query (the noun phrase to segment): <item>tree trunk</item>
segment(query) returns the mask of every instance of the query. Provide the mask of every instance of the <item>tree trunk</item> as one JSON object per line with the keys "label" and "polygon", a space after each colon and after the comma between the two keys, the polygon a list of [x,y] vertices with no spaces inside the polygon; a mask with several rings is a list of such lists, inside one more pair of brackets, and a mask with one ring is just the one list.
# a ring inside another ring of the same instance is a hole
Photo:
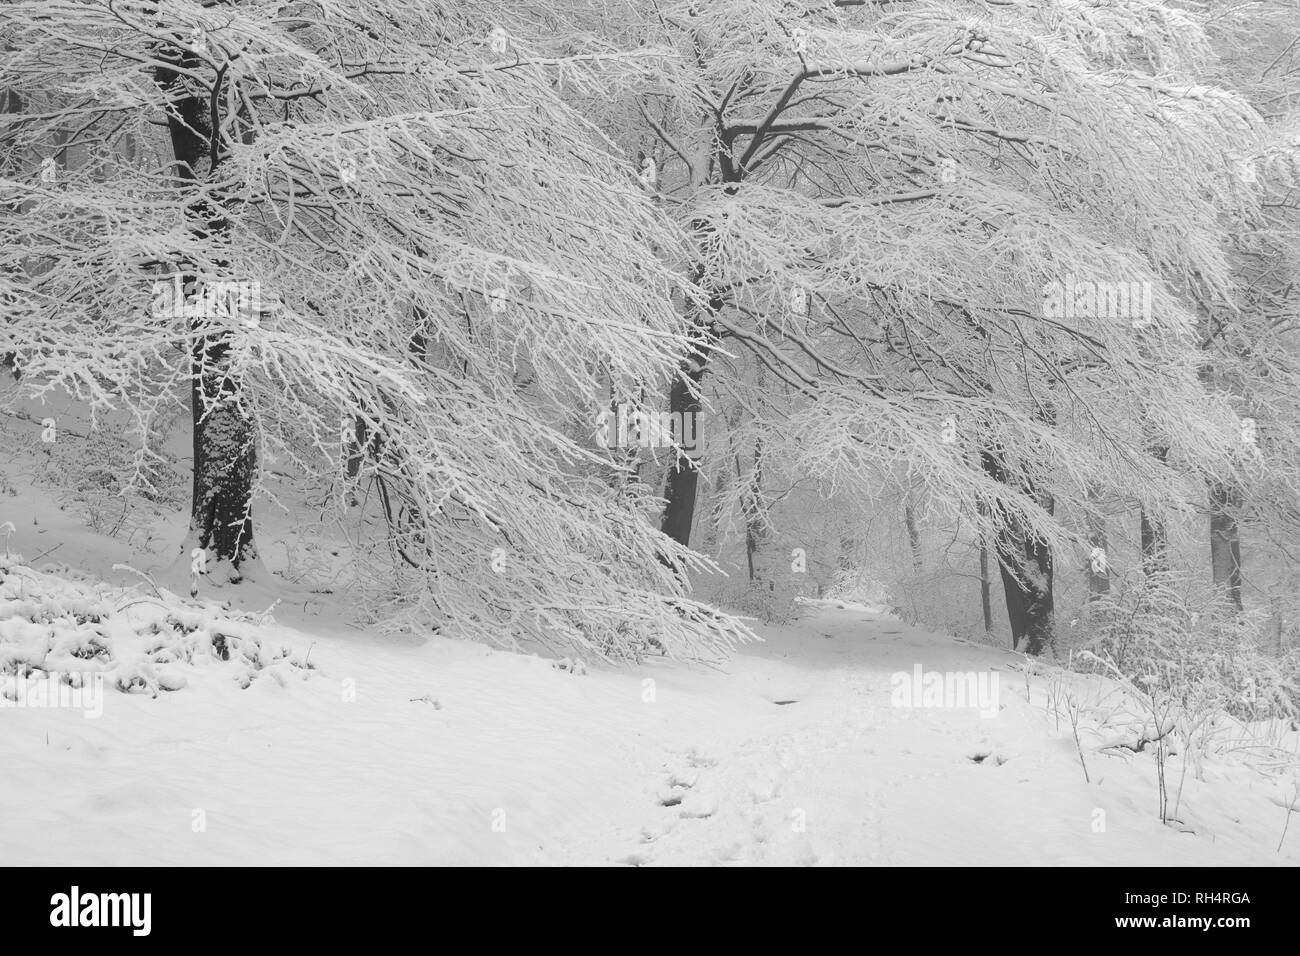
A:
{"label": "tree trunk", "polygon": [[[665,504],[661,521],[661,532],[684,546],[689,546],[698,493],[700,450],[694,457],[677,456],[667,473],[664,496]],[[710,333],[706,321],[698,321],[695,328],[696,334],[693,350],[686,358],[671,388],[669,410],[675,420],[682,421],[684,430],[692,427],[685,422],[693,421],[698,450],[703,442],[703,423],[700,419],[702,404],[698,391],[712,350],[706,339]],[[713,303],[710,307],[716,309],[722,303]]]}
{"label": "tree trunk", "polygon": [[[254,422],[241,402],[241,384],[231,365],[231,333],[206,321],[203,315],[189,317],[191,341],[191,416],[193,428],[193,474],[190,531],[198,546],[219,562],[227,562],[237,572],[243,561],[256,557],[251,513],[256,467]],[[200,69],[200,59],[191,51],[172,46],[162,49],[160,58],[174,62],[179,69],[159,66],[154,80],[172,99],[167,118],[177,180],[182,189],[200,183],[200,171],[206,169],[209,179],[224,155],[226,145],[212,129],[210,105],[223,101],[214,91],[210,98],[188,89],[183,72]],[[196,198],[186,204],[191,230],[202,238],[227,232],[230,226],[218,201]]]}
{"label": "tree trunk", "polygon": [[1228,601],[1235,610],[1239,611],[1243,609],[1240,539],[1236,511],[1242,503],[1240,490],[1237,486],[1214,482],[1209,487],[1211,563],[1214,587],[1226,595]]}
{"label": "tree trunk", "polygon": [[1108,538],[1105,518],[1101,514],[1090,511],[1086,517],[1089,547],[1090,549],[1085,570],[1088,588],[1087,601],[1091,602],[1110,591]]}
{"label": "tree trunk", "polygon": [[[721,551],[730,512],[725,505],[729,500],[729,494],[733,487],[739,488],[740,477],[738,473],[734,479],[725,467],[718,467],[711,479],[713,486],[713,504],[708,510],[709,522],[705,544],[711,554],[717,555]],[[738,461],[738,453],[735,448],[734,434],[742,411],[738,406],[727,421],[728,442],[726,449],[718,455],[718,459]]]}
{"label": "tree trunk", "polygon": [[[759,566],[758,555],[768,536],[768,524],[767,505],[762,493],[763,469],[763,447],[761,439],[755,442],[753,461],[753,470],[746,484],[742,507],[745,521],[747,561],[749,580],[752,584],[763,577],[762,570]],[[739,458],[737,458],[738,480],[743,480],[739,471]]]}
{"label": "tree trunk", "polygon": [[[689,545],[698,491],[699,470],[695,461],[679,455],[668,470],[665,491],[666,500],[661,522],[661,531],[684,547]],[[705,368],[701,365],[697,368],[683,370],[681,377],[672,384],[669,409],[675,418],[677,414],[698,416],[701,410],[701,402],[698,395],[692,395],[689,385],[698,386]]]}
{"label": "tree trunk", "polygon": [[912,559],[913,571],[919,574],[923,569],[923,560],[922,545],[913,505],[908,501],[904,508],[904,517]]}
{"label": "tree trunk", "polygon": [[1167,537],[1163,522],[1149,513],[1146,509],[1142,509],[1140,515],[1140,528],[1141,550],[1143,558],[1142,565],[1148,577],[1168,569],[1167,550]]}
{"label": "tree trunk", "polygon": [[[19,170],[19,158],[6,141],[5,129],[10,127],[6,124],[0,124],[0,158],[0,175],[16,178]],[[0,115],[8,113],[21,113],[23,108],[21,96],[15,91],[4,89],[0,91]],[[11,352],[0,353],[0,366],[10,369],[16,380],[21,377],[21,372],[17,364],[17,355]],[[15,202],[4,211],[16,215],[21,212],[22,204]],[[7,52],[10,47],[6,44],[0,44],[0,52]]]}
{"label": "tree trunk", "polygon": [[[750,584],[754,583],[764,576],[768,578],[769,589],[774,585],[769,575],[764,575],[759,567],[758,555],[767,537],[768,527],[767,503],[763,495],[764,448],[761,438],[755,438],[751,473],[743,499],[743,511],[745,520],[747,561]],[[764,390],[766,379],[763,366],[759,365],[756,375],[756,384],[760,393]],[[737,480],[743,480],[739,470],[739,458],[737,458]]]}
{"label": "tree trunk", "polygon": [[229,343],[223,337],[196,335],[194,350],[194,382],[192,388],[193,447],[194,465],[190,530],[198,545],[219,561],[228,562],[237,570],[245,560],[255,557],[251,506],[257,467],[253,421],[240,403],[239,384],[228,372]]}
{"label": "tree trunk", "polygon": [[[702,441],[702,422],[697,421],[701,410],[701,400],[692,394],[692,386],[698,396],[698,388],[710,359],[715,331],[711,319],[724,305],[723,298],[710,293],[707,305],[693,316],[693,339],[691,352],[684,357],[678,378],[674,381],[670,395],[670,414],[696,415],[697,441]],[[681,545],[689,546],[697,498],[699,474],[697,460],[684,460],[680,454],[668,472],[664,496],[666,501],[661,521],[661,531]],[[742,175],[732,165],[729,154],[721,150],[717,157],[727,192],[733,196]],[[703,246],[715,241],[710,225],[702,221],[695,221],[695,228],[703,232]],[[704,265],[697,262],[693,271],[693,281],[697,287],[703,289],[706,272]]]}
{"label": "tree trunk", "polygon": [[[1005,594],[1014,648],[1018,649],[1023,639],[1027,654],[1040,654],[1053,638],[1053,563],[1050,549],[1043,539],[1020,526],[1019,522],[1003,513],[1000,505],[995,505],[995,547]],[[1012,487],[1001,452],[981,451],[981,460],[986,473],[1002,484]],[[1036,498],[1050,515],[1055,505],[1050,495],[1035,494],[1031,485],[1022,484],[1023,491]]]}
{"label": "tree trunk", "polygon": [[[1168,570],[1168,556],[1167,533],[1163,519],[1143,508],[1140,514],[1140,542],[1144,572],[1150,577]],[[1155,458],[1163,464],[1167,461],[1168,450],[1167,446],[1155,446],[1151,450]]]}
{"label": "tree trunk", "polygon": [[[989,551],[985,531],[981,529],[979,537],[979,560],[981,607],[985,633],[990,634],[993,629],[991,593],[991,581],[989,569]],[[987,515],[987,507],[981,504],[980,509],[981,513]]]}

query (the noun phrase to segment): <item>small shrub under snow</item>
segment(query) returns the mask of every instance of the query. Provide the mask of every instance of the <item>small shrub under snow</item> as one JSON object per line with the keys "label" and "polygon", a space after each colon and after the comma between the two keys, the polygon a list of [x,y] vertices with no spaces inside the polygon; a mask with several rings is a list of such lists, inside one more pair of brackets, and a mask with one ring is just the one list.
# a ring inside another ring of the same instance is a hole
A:
{"label": "small shrub under snow", "polygon": [[137,590],[94,588],[52,573],[30,569],[13,557],[0,557],[0,677],[24,677],[58,674],[71,684],[90,674],[102,674],[105,685],[125,693],[157,694],[185,688],[188,673],[200,667],[219,666],[229,669],[232,679],[245,689],[262,674],[292,668],[306,674],[312,667],[286,647],[274,650],[263,645],[254,619],[211,606],[188,603],[163,591],[156,598],[142,598]]}

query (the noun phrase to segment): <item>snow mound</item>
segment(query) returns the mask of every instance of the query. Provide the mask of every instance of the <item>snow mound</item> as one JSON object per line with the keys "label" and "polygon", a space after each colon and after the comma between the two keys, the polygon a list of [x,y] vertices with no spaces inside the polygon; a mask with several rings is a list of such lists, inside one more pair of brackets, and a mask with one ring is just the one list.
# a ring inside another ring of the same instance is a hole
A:
{"label": "snow mound", "polygon": [[51,566],[38,570],[26,566],[13,556],[0,557],[0,694],[10,701],[17,700],[18,682],[52,677],[75,689],[91,678],[124,693],[160,694],[187,687],[186,671],[217,666],[228,669],[233,680],[244,689],[270,671],[281,682],[288,671],[307,676],[313,667],[287,647],[266,648],[257,632],[270,616],[235,612],[209,602],[186,601],[163,589],[154,589],[152,596],[142,594],[140,588],[117,588],[70,579]]}

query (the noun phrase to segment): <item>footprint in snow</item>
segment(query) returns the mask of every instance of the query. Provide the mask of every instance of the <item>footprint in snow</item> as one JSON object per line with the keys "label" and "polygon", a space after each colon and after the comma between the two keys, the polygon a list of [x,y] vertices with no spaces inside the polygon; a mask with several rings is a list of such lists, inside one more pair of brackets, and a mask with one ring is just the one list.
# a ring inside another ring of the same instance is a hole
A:
{"label": "footprint in snow", "polygon": [[680,770],[670,773],[667,782],[667,787],[659,792],[658,801],[660,806],[671,807],[680,805],[686,793],[697,784],[699,777],[698,770]]}
{"label": "footprint in snow", "polygon": [[718,806],[717,801],[711,798],[707,798],[697,793],[691,793],[681,803],[680,816],[685,819],[705,819],[712,816],[717,812]]}

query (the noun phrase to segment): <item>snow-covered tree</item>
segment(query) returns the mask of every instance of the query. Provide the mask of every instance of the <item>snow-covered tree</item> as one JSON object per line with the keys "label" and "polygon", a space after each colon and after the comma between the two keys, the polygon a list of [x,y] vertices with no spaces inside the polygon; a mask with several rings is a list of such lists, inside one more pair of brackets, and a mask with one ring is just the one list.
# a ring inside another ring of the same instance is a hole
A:
{"label": "snow-covered tree", "polygon": [[1202,375],[1230,393],[1242,416],[1240,468],[1230,479],[1210,483],[1207,491],[1211,580],[1231,607],[1242,611],[1248,582],[1243,567],[1241,531],[1243,523],[1263,534],[1263,565],[1249,586],[1258,599],[1281,584],[1272,571],[1295,566],[1286,546],[1299,529],[1293,500],[1300,489],[1295,463],[1300,452],[1300,425],[1293,398],[1300,386],[1300,345],[1295,317],[1300,313],[1300,123],[1300,57],[1292,5],[1266,0],[1242,4],[1222,2],[1209,4],[1211,34],[1222,54],[1221,81],[1244,94],[1268,122],[1266,138],[1253,149],[1231,155],[1243,187],[1258,198],[1258,207],[1240,221],[1227,223],[1240,291],[1228,302],[1205,304],[1200,340],[1205,353]]}
{"label": "snow-covered tree", "polygon": [[130,409],[147,439],[158,410],[183,393],[193,401],[195,480],[190,546],[206,549],[210,572],[237,580],[258,568],[251,520],[262,468],[274,463],[303,480],[327,481],[340,511],[352,485],[352,522],[361,554],[393,555],[401,568],[372,575],[413,620],[509,645],[520,637],[617,656],[632,653],[650,637],[672,653],[707,653],[746,635],[743,626],[687,598],[663,562],[698,566],[699,559],[658,534],[636,489],[612,488],[595,474],[608,460],[590,442],[591,416],[608,382],[666,383],[688,341],[678,310],[694,293],[678,277],[683,241],[593,127],[563,101],[568,94],[591,94],[661,54],[557,38],[537,11],[494,4],[388,0],[372,4],[121,0],[43,0],[0,7],[0,88],[9,91],[0,192],[0,269],[6,306],[0,351],[15,355],[30,393],[65,389],[97,409]]}
{"label": "snow-covered tree", "polygon": [[[1233,473],[1239,426],[1225,394],[1199,379],[1195,302],[1229,297],[1234,277],[1221,223],[1253,206],[1226,156],[1262,140],[1260,118],[1243,99],[1203,81],[1213,53],[1195,15],[1152,0],[1125,0],[1096,7],[1064,2],[992,5],[949,0],[888,3],[689,1],[620,5],[608,29],[623,42],[670,46],[679,53],[622,110],[643,116],[642,150],[654,144],[660,199],[695,236],[693,276],[708,304],[690,315],[699,342],[684,359],[672,407],[688,400],[719,348],[748,348],[794,396],[765,419],[767,460],[870,502],[900,484],[991,535],[1002,569],[1015,642],[1038,652],[1051,635],[1053,555],[1090,550],[1081,534],[1055,516],[1087,513],[1096,498],[1136,501],[1154,513],[1186,507],[1188,483]],[[664,531],[686,542],[697,484],[683,461],[667,481]],[[793,291],[807,293],[807,307],[791,308]]]}

